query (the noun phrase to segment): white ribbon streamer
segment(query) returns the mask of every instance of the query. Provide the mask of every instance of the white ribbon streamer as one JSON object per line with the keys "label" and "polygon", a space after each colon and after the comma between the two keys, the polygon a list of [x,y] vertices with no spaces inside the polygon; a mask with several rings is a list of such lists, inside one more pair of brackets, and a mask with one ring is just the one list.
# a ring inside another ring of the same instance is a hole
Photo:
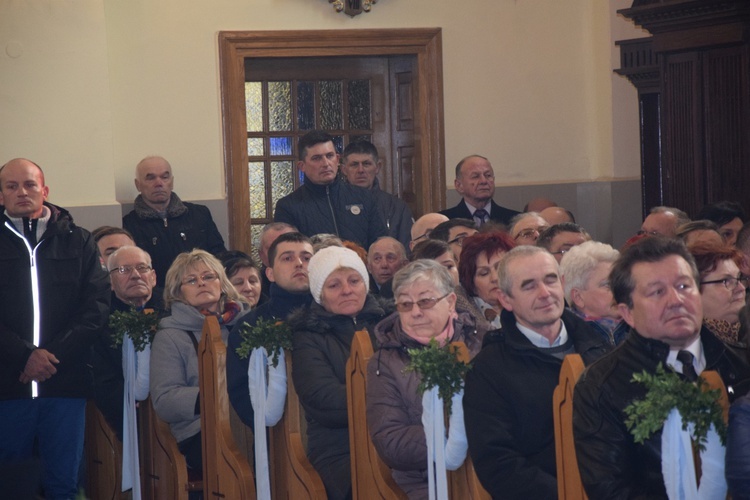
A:
{"label": "white ribbon streamer", "polygon": [[695,467],[692,450],[691,437],[694,428],[693,424],[688,424],[688,430],[682,431],[682,418],[677,409],[673,409],[665,422],[662,434],[661,450],[662,464],[662,472],[667,493],[670,500],[716,500],[726,498],[727,486],[724,474],[724,464],[725,450],[713,425],[709,430],[704,450],[700,452],[701,462],[701,470],[700,487],[697,486]]}
{"label": "white ribbon streamer", "polygon": [[423,405],[422,419],[427,445],[428,492],[430,500],[448,500],[448,487],[446,470],[455,470],[463,464],[468,447],[465,430],[462,405],[463,389],[452,397],[452,410],[448,438],[445,438],[445,426],[443,406],[443,401],[439,396],[437,386],[425,391],[422,401]]}
{"label": "white ribbon streamer", "polygon": [[[258,500],[271,500],[271,495],[267,441],[265,427],[276,425],[283,415],[287,386],[285,359],[283,349],[280,353],[277,366],[273,366],[265,348],[261,347],[253,350],[250,356],[248,370],[248,389],[254,413],[254,437],[256,484],[256,493]],[[266,380],[266,370],[268,370],[268,384]]]}
{"label": "white ribbon streamer", "polygon": [[148,396],[148,391],[150,364],[150,345],[146,346],[144,350],[136,353],[132,339],[124,334],[122,348],[122,364],[124,381],[123,402],[123,446],[122,469],[122,492],[132,488],[132,500],[141,500],[139,455],[138,448],[138,432],[136,418],[136,400],[145,400]]}

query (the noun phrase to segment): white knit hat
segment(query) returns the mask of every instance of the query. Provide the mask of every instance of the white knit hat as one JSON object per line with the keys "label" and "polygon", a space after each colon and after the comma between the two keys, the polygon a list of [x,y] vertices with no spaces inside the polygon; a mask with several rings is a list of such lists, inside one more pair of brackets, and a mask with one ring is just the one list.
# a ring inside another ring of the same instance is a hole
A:
{"label": "white knit hat", "polygon": [[324,283],[330,274],[336,270],[343,267],[353,269],[360,274],[367,290],[369,293],[369,276],[365,265],[361,258],[354,251],[347,248],[335,246],[331,246],[322,249],[315,253],[311,259],[308,266],[309,283],[311,293],[315,301],[320,304],[322,291]]}

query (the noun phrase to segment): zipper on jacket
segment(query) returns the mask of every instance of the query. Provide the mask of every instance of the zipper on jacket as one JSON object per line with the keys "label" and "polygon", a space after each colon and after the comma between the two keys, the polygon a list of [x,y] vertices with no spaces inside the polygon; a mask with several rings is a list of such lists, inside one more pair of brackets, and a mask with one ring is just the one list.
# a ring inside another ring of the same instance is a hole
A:
{"label": "zipper on jacket", "polygon": [[163,223],[165,228],[168,227],[168,218],[166,217],[163,218]]}
{"label": "zipper on jacket", "polygon": [[[38,347],[40,342],[40,317],[39,294],[39,289],[38,272],[36,264],[36,251],[41,242],[40,240],[33,249],[27,239],[22,235],[18,233],[12,223],[6,221],[5,226],[14,234],[22,240],[29,254],[30,262],[30,273],[32,296],[33,320],[33,344]],[[38,398],[38,384],[35,380],[31,382],[32,390],[32,398]]]}
{"label": "zipper on jacket", "polygon": [[330,185],[326,185],[326,195],[330,211],[331,211],[332,218],[336,235],[340,237],[339,230],[338,228],[334,210],[332,204],[330,197]]}

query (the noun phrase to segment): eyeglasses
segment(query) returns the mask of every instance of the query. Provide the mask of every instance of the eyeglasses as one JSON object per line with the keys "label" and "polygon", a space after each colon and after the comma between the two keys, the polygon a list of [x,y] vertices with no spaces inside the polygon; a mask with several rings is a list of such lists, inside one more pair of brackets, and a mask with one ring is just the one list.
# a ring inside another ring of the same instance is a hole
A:
{"label": "eyeglasses", "polygon": [[737,277],[727,278],[717,280],[705,281],[700,282],[700,285],[717,284],[722,283],[728,290],[732,290],[737,286],[738,282],[742,284],[743,288],[747,288],[748,282],[750,278],[741,275]]}
{"label": "eyeglasses", "polygon": [[425,310],[433,308],[439,301],[447,297],[452,292],[450,292],[438,298],[425,298],[418,300],[415,302],[410,301],[402,302],[396,302],[396,308],[398,312],[408,312],[412,310],[414,305],[416,304],[420,310]]}
{"label": "eyeglasses", "polygon": [[541,233],[549,227],[547,226],[541,226],[538,228],[531,228],[525,229],[520,232],[515,236],[515,240],[521,239],[525,239],[538,238]]}
{"label": "eyeglasses", "polygon": [[116,267],[108,272],[111,274],[117,273],[121,275],[129,275],[135,270],[140,274],[144,274],[152,270],[151,266],[144,264],[140,264],[135,266],[128,265]]}
{"label": "eyeglasses", "polygon": [[219,278],[216,274],[208,273],[198,277],[192,277],[187,279],[182,282],[182,285],[197,286],[199,280],[205,284],[209,284]]}
{"label": "eyeglasses", "polygon": [[461,247],[462,247],[463,241],[470,235],[466,234],[462,234],[453,239],[448,241],[447,243],[450,244],[456,244]]}
{"label": "eyeglasses", "polygon": [[658,231],[654,230],[648,231],[641,229],[635,234],[639,236],[645,235],[654,236],[663,236]]}
{"label": "eyeglasses", "polygon": [[417,242],[422,239],[425,238],[429,238],[431,231],[428,230],[428,231],[421,235],[413,239],[412,242]]}

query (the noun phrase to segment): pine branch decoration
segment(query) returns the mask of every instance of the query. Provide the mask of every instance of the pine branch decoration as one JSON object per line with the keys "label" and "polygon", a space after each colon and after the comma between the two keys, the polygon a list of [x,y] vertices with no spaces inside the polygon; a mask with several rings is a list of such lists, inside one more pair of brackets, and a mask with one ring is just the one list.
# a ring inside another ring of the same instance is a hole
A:
{"label": "pine branch decoration", "polygon": [[464,377],[471,366],[458,359],[458,347],[449,344],[441,348],[433,337],[425,348],[414,348],[406,350],[412,359],[407,366],[405,371],[413,371],[420,375],[421,379],[418,389],[420,394],[436,386],[449,415],[452,409],[452,398],[463,387]]}
{"label": "pine branch decoration", "polygon": [[642,443],[656,432],[662,429],[671,410],[675,408],[680,412],[683,420],[683,430],[687,430],[688,423],[694,423],[694,439],[696,448],[700,451],[704,450],[709,429],[712,423],[723,445],[726,440],[726,425],[724,421],[722,409],[719,403],[720,389],[709,389],[705,380],[699,377],[697,384],[682,379],[672,370],[665,370],[660,362],[654,375],[645,371],[633,375],[632,381],[643,384],[649,389],[644,399],[633,401],[624,411],[627,416],[626,425],[633,436],[636,443]]}
{"label": "pine branch decoration", "polygon": [[248,322],[244,322],[239,332],[243,340],[240,345],[236,350],[237,354],[243,359],[249,357],[251,352],[255,349],[263,346],[271,357],[273,366],[277,367],[279,357],[282,349],[292,349],[292,333],[288,325],[279,320],[260,318],[252,327]]}

